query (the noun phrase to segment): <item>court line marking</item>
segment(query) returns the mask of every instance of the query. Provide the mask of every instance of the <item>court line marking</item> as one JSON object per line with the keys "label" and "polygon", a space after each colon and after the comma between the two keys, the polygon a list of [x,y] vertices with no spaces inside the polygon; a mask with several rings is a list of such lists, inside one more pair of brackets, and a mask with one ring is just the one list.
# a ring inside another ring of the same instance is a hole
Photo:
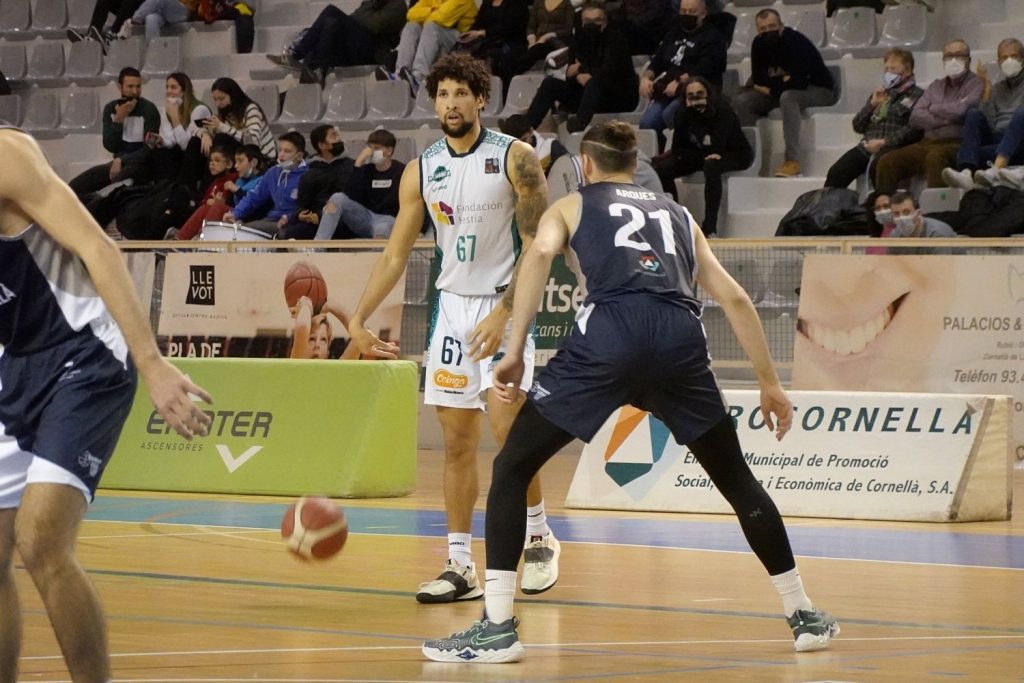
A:
{"label": "court line marking", "polygon": [[[812,560],[825,560],[932,567],[939,567],[963,569],[976,569],[1024,572],[1024,567],[1010,567],[901,560],[794,554],[794,557]],[[670,546],[607,542],[601,541],[560,541],[561,543],[617,547],[627,547],[651,550],[702,552],[741,555],[753,555],[751,550],[729,550],[694,547]],[[193,523],[87,519],[85,522],[140,525],[145,524],[156,525],[245,530],[249,532],[261,532],[272,533],[278,530],[270,528],[223,525],[202,525]],[[351,532],[350,536],[375,536],[391,538],[395,537],[418,538],[440,538],[442,537],[419,534],[393,534],[357,532]],[[175,534],[126,535],[121,536],[113,535],[108,538],[131,537],[169,537]],[[78,540],[90,540],[94,538],[107,538],[106,536],[93,537],[81,535]],[[445,525],[427,525],[431,526],[447,526]]]}
{"label": "court line marking", "polygon": [[[205,650],[137,652],[129,653],[110,653],[111,658],[232,655],[334,652],[353,652],[393,650],[421,650],[421,645],[312,647],[298,648],[264,648]],[[644,641],[611,641],[544,643],[524,642],[524,646],[532,648],[551,649],[598,647],[667,646],[736,645],[748,645],[790,643],[789,639],[712,639],[690,640]],[[1023,640],[1024,635],[1005,635],[977,636],[952,636],[842,637],[841,642],[948,641]],[[34,661],[63,659],[62,655],[25,656],[20,659]]]}

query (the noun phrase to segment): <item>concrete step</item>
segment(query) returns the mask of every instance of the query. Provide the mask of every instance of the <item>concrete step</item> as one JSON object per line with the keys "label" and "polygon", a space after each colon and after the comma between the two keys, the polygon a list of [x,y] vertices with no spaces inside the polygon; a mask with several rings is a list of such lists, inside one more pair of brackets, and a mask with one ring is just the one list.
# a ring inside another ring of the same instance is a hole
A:
{"label": "concrete step", "polygon": [[756,212],[774,209],[788,211],[793,205],[797,197],[808,191],[821,188],[824,183],[824,177],[815,177],[782,178],[766,178],[734,177],[728,178],[729,212]]}
{"label": "concrete step", "polygon": [[730,212],[725,218],[719,232],[725,238],[764,239],[774,237],[779,223],[788,210],[771,208],[753,211]]}

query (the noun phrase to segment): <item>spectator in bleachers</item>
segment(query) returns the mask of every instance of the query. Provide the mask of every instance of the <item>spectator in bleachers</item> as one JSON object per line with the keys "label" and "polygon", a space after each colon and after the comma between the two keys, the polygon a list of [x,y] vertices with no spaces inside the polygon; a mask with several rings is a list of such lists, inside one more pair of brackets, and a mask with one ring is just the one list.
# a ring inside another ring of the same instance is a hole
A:
{"label": "spectator in bleachers", "polygon": [[[984,84],[980,108],[967,110],[964,120],[963,140],[954,167],[944,169],[941,175],[948,185],[965,189],[1003,184],[1002,171],[1008,167],[1024,164],[1024,64],[1024,45],[1013,37],[1000,42],[997,49],[997,60],[1004,78],[993,85],[982,61],[978,63],[977,71]],[[1013,171],[1020,177],[1024,177],[1024,171]],[[989,163],[991,168],[984,168]]]}
{"label": "spectator in bleachers", "polygon": [[651,101],[639,121],[639,127],[656,130],[659,142],[659,149],[664,147],[663,130],[671,125],[682,102],[680,95],[687,82],[698,75],[720,89],[727,62],[727,44],[718,30],[706,22],[708,14],[706,0],[682,0],[673,25],[652,56],[648,67],[640,77],[639,95]]}
{"label": "spectator in bleachers", "polygon": [[153,39],[160,37],[163,26],[182,23],[198,17],[198,10],[199,0],[144,0],[132,16],[132,23],[145,26],[145,40],[148,45]]}
{"label": "spectator in bleachers", "polygon": [[363,238],[386,238],[390,236],[399,207],[399,184],[406,165],[392,158],[397,141],[390,131],[378,129],[371,132],[367,140],[367,144],[355,160],[355,172],[346,190],[332,195],[325,207],[315,236],[316,240]]}
{"label": "spectator in bleachers", "polygon": [[238,53],[245,54],[252,52],[255,37],[254,12],[252,5],[240,0],[199,0],[195,18],[202,20],[206,25],[218,21],[229,20],[234,22],[236,37],[236,48]]}
{"label": "spectator in bleachers", "polygon": [[911,112],[910,124],[923,132],[924,139],[884,155],[877,164],[876,185],[879,191],[892,194],[900,183],[920,175],[925,175],[928,187],[945,187],[942,171],[953,163],[960,148],[966,111],[979,105],[984,87],[983,80],[970,71],[970,49],[965,41],[957,39],[946,44],[943,50],[943,63],[946,76],[931,82]]}
{"label": "spectator in bleachers", "polygon": [[[142,0],[96,0],[88,29],[84,33],[71,28],[67,29],[66,34],[70,42],[78,42],[85,39],[95,40],[103,46],[105,52],[109,42],[119,38],[123,28],[127,26],[130,30],[130,17],[141,6]],[[107,18],[110,14],[114,15],[114,20],[109,29],[105,29]]]}
{"label": "spectator in bleachers", "polygon": [[397,45],[399,36],[406,22],[406,5],[404,0],[364,0],[349,16],[335,5],[327,5],[308,29],[303,31],[295,41],[286,47],[282,55],[267,55],[268,59],[281,66],[306,73],[306,82],[322,82],[326,73],[336,67],[383,63],[389,51]]}
{"label": "spectator in bleachers", "polygon": [[419,0],[409,8],[406,17],[407,22],[401,32],[394,75],[381,69],[380,77],[393,79],[397,77],[407,81],[415,95],[434,61],[453,47],[461,34],[469,30],[477,16],[477,6],[474,0]]}
{"label": "spectator in bleachers", "polygon": [[499,128],[502,132],[530,145],[534,150],[546,175],[548,174],[553,163],[560,157],[569,153],[554,133],[537,133],[531,125],[527,116],[520,114],[515,114],[499,121]]}
{"label": "spectator in bleachers", "polygon": [[207,105],[196,98],[192,81],[186,73],[176,72],[168,76],[165,83],[166,100],[160,119],[160,144],[163,149],[175,152],[175,172],[181,161],[180,155],[184,153],[190,141],[200,133],[202,122],[213,115]]}
{"label": "spectator in bleachers", "polygon": [[473,24],[468,31],[460,35],[453,49],[467,52],[477,58],[489,63],[491,73],[499,77],[503,85],[503,91],[507,92],[509,82],[514,75],[516,60],[527,51],[526,35],[529,11],[525,0],[483,0]]}
{"label": "spectator in bleachers", "polygon": [[757,120],[777,107],[782,112],[785,147],[784,163],[773,173],[777,177],[793,177],[801,174],[801,165],[799,161],[800,137],[803,110],[808,107],[830,105],[836,100],[836,85],[817,48],[808,38],[793,28],[785,27],[778,12],[773,9],[763,9],[755,17],[757,34],[751,46],[752,72],[750,86],[741,90],[734,99],[734,107],[743,127],[756,125]]}
{"label": "spectator in bleachers", "polygon": [[319,125],[311,131],[310,138],[315,154],[307,160],[309,168],[298,185],[297,211],[290,221],[279,233],[279,239],[311,239],[316,233],[325,205],[335,193],[342,192],[349,186],[355,167],[352,159],[344,155],[345,145],[338,130],[334,125]]}
{"label": "spectator in bleachers", "polygon": [[887,52],[884,59],[883,85],[875,90],[853,120],[853,130],[863,136],[858,145],[847,152],[836,161],[829,170],[824,187],[845,188],[868,169],[873,183],[878,161],[884,154],[917,141],[922,133],[910,125],[911,112],[924,91],[916,85],[914,74],[914,56],[908,51],[895,47]]}
{"label": "spectator in bleachers", "polygon": [[[936,219],[923,216],[920,210],[918,202],[909,192],[901,190],[893,194],[890,199],[894,228],[889,236],[894,238],[903,237],[923,238],[944,237],[957,237],[956,232],[947,224]],[[900,249],[899,253],[934,253],[926,249],[915,251]]]}
{"label": "spectator in bleachers", "polygon": [[655,51],[672,25],[675,16],[669,0],[622,0],[618,8],[610,14],[611,21],[627,38],[630,55],[650,55]]}
{"label": "spectator in bleachers", "polygon": [[538,128],[544,118],[557,102],[563,112],[572,112],[567,122],[569,132],[581,132],[597,112],[622,112],[635,110],[639,99],[638,78],[633,66],[627,40],[615,26],[610,26],[607,14],[602,3],[589,0],[582,6],[580,30],[573,37],[568,54],[569,59],[564,80],[555,76],[547,76],[541,83],[527,112],[531,127]]}
{"label": "spectator in bleachers", "polygon": [[218,113],[205,121],[202,134],[204,155],[212,147],[213,137],[217,133],[229,135],[242,144],[257,144],[264,156],[270,159],[277,158],[276,143],[267,118],[261,107],[245,94],[237,82],[230,78],[221,77],[214,81],[211,88],[211,95]]}
{"label": "spectator in bleachers", "polygon": [[238,173],[234,168],[235,148],[218,146],[212,150],[209,159],[209,183],[198,206],[185,223],[179,228],[169,228],[163,239],[189,240],[199,234],[204,221],[219,221],[229,211],[228,200],[231,192],[226,186],[238,178]]}
{"label": "spectator in bleachers", "polygon": [[244,197],[233,210],[223,216],[225,222],[242,222],[248,227],[256,229],[276,237],[280,229],[296,216],[298,209],[298,189],[300,181],[308,169],[305,159],[305,138],[297,131],[290,131],[278,137],[277,154],[277,164],[267,171],[257,186]]}
{"label": "spectator in bleachers", "polygon": [[874,10],[877,13],[882,13],[886,4],[885,0],[826,0],[826,6],[827,16],[831,17],[837,9],[852,8],[866,8]]}
{"label": "spectator in bleachers", "polygon": [[722,173],[747,169],[753,161],[753,152],[736,115],[727,102],[707,79],[696,76],[688,80],[684,91],[685,105],[676,114],[671,150],[652,159],[652,164],[660,179],[663,189],[677,199],[675,178],[701,171],[704,175],[705,214],[700,226],[707,236],[715,235],[722,196]]}
{"label": "spectator in bleachers", "polygon": [[139,70],[133,67],[125,67],[119,72],[118,79],[120,98],[107,102],[101,114],[103,147],[114,155],[113,161],[86,170],[69,182],[70,186],[80,198],[87,194],[98,191],[111,183],[129,180],[140,182],[147,179],[150,171],[148,161],[151,148],[147,146],[147,140],[154,146],[159,137],[160,113],[154,104],[141,96],[142,79]]}
{"label": "spectator in bleachers", "polygon": [[[219,221],[230,211],[231,207],[236,206],[246,194],[257,186],[262,178],[265,160],[255,145],[243,145],[234,152],[234,171],[237,177],[223,183],[223,191],[220,204],[208,205],[202,202],[196,213],[205,209],[205,214],[199,222],[190,226],[187,222],[181,229],[169,230],[164,239],[190,240],[199,235],[202,228],[202,220]],[[215,153],[211,152],[211,172],[214,172],[212,159]]]}
{"label": "spectator in bleachers", "polygon": [[531,8],[526,32],[527,50],[516,58],[515,74],[525,73],[539,61],[544,60],[552,51],[567,48],[571,40],[575,17],[575,10],[570,0],[534,0]]}

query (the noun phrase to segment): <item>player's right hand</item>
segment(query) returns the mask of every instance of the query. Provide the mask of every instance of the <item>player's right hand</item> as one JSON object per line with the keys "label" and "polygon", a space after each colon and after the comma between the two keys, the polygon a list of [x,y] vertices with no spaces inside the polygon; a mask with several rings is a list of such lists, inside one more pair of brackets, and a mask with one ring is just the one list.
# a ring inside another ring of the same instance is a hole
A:
{"label": "player's right hand", "polygon": [[780,384],[776,383],[761,388],[760,399],[762,416],[768,429],[775,432],[777,440],[781,441],[792,425],[793,415],[793,405]]}
{"label": "player's right hand", "polygon": [[493,389],[497,398],[507,404],[514,404],[519,398],[519,388],[525,372],[525,364],[523,358],[508,354],[501,358],[493,372]]}
{"label": "player's right hand", "polygon": [[392,343],[382,341],[361,323],[353,321],[348,327],[351,343],[356,344],[361,354],[386,359],[394,360],[398,359],[399,347]]}
{"label": "player's right hand", "polygon": [[191,395],[197,396],[206,403],[212,403],[212,398],[205,390],[193,383],[175,367],[161,357],[141,372],[153,403],[157,411],[172,428],[185,439],[190,440],[195,436],[206,436],[212,419],[192,400]]}

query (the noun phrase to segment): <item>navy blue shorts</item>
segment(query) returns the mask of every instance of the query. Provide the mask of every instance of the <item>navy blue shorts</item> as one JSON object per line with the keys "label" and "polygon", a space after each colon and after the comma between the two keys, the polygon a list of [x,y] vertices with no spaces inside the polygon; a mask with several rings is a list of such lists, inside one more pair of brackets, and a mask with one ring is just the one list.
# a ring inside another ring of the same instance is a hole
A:
{"label": "navy blue shorts", "polygon": [[618,301],[596,304],[588,316],[579,318],[568,339],[539,375],[528,395],[544,418],[588,443],[611,414],[623,405],[631,405],[649,412],[666,424],[678,443],[685,444],[702,435],[726,416],[727,408],[710,366],[705,333],[700,318],[688,309],[667,304],[644,302],[640,305]]}
{"label": "navy blue shorts", "polygon": [[97,337],[84,333],[68,341],[40,352],[23,356],[0,354],[0,508],[17,507],[26,483],[64,483],[79,489],[91,501],[103,471],[113,452],[133,401],[136,384],[136,371],[129,361],[122,363]]}

